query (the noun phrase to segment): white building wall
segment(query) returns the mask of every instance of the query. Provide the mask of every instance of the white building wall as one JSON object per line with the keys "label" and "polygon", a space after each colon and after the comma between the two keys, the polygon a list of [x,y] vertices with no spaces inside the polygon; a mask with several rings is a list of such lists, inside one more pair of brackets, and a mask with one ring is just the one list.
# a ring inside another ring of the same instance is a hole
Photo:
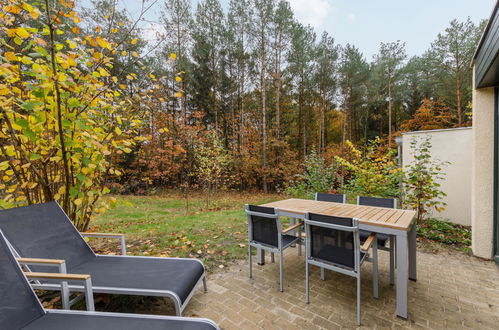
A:
{"label": "white building wall", "polygon": [[430,135],[432,147],[431,152],[433,159],[437,159],[445,162],[450,162],[450,164],[443,168],[442,172],[446,173],[444,181],[440,182],[442,191],[448,195],[442,200],[447,203],[446,209],[441,212],[433,211],[432,216],[439,218],[445,218],[454,223],[471,226],[471,184],[472,162],[472,128],[458,128],[452,129],[432,130],[428,131],[408,132],[403,134],[402,161],[403,168],[408,165],[414,160],[410,146],[413,138],[423,138]]}
{"label": "white building wall", "polygon": [[472,190],[471,194],[472,198],[472,250],[475,255],[484,258],[491,258],[493,253],[493,224],[494,172],[494,88],[484,88],[473,91],[473,136],[472,141],[473,145],[472,158]]}

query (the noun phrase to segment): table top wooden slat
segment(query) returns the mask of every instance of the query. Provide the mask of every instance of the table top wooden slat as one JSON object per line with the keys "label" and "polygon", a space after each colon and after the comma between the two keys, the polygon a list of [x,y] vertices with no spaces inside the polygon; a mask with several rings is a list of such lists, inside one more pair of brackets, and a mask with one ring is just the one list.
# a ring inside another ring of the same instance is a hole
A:
{"label": "table top wooden slat", "polygon": [[385,227],[402,230],[409,230],[415,220],[416,211],[411,210],[407,210],[386,208],[348,204],[318,201],[301,199],[288,199],[260,205],[262,206],[273,207],[285,212],[304,215],[307,212],[334,216],[349,217],[357,218],[361,224]]}

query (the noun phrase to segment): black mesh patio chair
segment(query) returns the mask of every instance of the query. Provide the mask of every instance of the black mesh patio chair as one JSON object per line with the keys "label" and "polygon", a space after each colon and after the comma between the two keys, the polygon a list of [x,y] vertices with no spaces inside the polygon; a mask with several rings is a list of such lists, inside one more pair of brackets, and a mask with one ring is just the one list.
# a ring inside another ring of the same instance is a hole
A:
{"label": "black mesh patio chair", "polygon": [[[59,205],[55,202],[44,203],[0,211],[0,227],[17,257],[30,259],[21,261],[30,271],[39,272],[55,271],[91,275],[93,291],[99,293],[167,297],[173,300],[176,312],[179,317],[192,296],[198,284],[203,283],[206,292],[205,268],[201,261],[191,258],[161,258],[157,257],[96,255],[72,223]],[[74,301],[69,300],[70,294],[85,291],[84,286],[76,284],[58,284],[51,280],[42,279],[32,284],[34,288],[48,290],[61,290],[64,309],[70,309]],[[32,258],[53,259],[52,262],[44,260],[40,262]]]}
{"label": "black mesh patio chair", "polygon": [[337,194],[323,193],[317,192],[315,195],[315,200],[318,201],[322,201],[340,203],[346,203],[346,195],[344,194]]}
{"label": "black mesh patio chair", "polygon": [[[312,265],[357,278],[357,311],[356,324],[360,326],[361,266],[365,260],[372,260],[373,297],[378,298],[378,272],[377,245],[376,234],[373,233],[361,247],[360,243],[358,221],[354,218],[335,217],[311,213],[305,214],[305,231],[307,236],[306,243],[306,304],[310,303],[310,286],[309,281],[310,265]],[[368,253],[369,247],[372,247],[372,258],[369,258]]]}
{"label": "black mesh patio chair", "polygon": [[159,330],[173,329],[192,330],[215,330],[220,328],[209,319],[148,315],[144,315],[82,311],[54,310],[44,310],[27,279],[59,276],[61,280],[74,280],[80,279],[90,280],[90,275],[43,273],[24,273],[11,252],[4,236],[0,230],[0,330],[64,330],[68,329],[77,330],[102,329],[111,330],[134,330],[138,329]]}
{"label": "black mesh patio chair", "polygon": [[[248,243],[249,265],[249,277],[252,278],[252,247],[271,252],[273,262],[273,254],[276,253],[279,255],[280,265],[280,285],[279,290],[283,292],[284,283],[283,266],[283,256],[284,250],[294,244],[298,243],[298,254],[301,255],[301,244],[299,244],[301,239],[301,231],[302,223],[298,223],[282,231],[279,214],[277,210],[272,208],[245,204],[245,208],[248,220]],[[292,231],[298,228],[298,237],[286,234]]]}
{"label": "black mesh patio chair", "polygon": [[[318,201],[332,202],[337,203],[341,203],[345,204],[346,202],[346,195],[344,194],[336,194],[324,193],[316,192],[315,196],[315,200]],[[325,280],[325,272],[324,268],[321,268],[321,280]]]}
{"label": "black mesh patio chair", "polygon": [[[390,284],[394,284],[395,280],[394,276],[395,272],[395,236],[381,233],[378,233],[377,236],[378,244],[378,248],[381,250],[388,251],[390,254]],[[397,208],[397,200],[394,198],[385,198],[373,197],[357,196],[357,205],[361,205],[378,207],[391,208]],[[365,241],[369,235],[372,233],[361,229],[359,233],[361,242]],[[386,245],[389,240],[389,246]]]}

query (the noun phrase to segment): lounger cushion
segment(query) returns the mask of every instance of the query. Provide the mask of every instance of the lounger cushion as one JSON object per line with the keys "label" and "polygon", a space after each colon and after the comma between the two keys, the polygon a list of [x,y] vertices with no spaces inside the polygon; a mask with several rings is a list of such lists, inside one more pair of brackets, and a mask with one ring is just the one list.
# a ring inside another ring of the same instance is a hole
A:
{"label": "lounger cushion", "polygon": [[[385,246],[390,237],[388,234],[378,233],[377,234],[377,240],[378,246]],[[359,231],[359,235],[361,242],[363,242],[368,238],[371,233],[371,232],[363,230],[361,230]]]}
{"label": "lounger cushion", "polygon": [[48,313],[37,319],[22,329],[29,330],[57,330],[61,329],[84,330],[96,329],[117,330],[124,330],[131,329],[136,330],[140,329],[157,330],[175,329],[176,330],[212,330],[216,328],[212,325],[204,322],[182,320],[173,320],[142,318],[138,315],[134,317],[126,317],[101,315],[77,314]]}
{"label": "lounger cushion", "polygon": [[149,290],[166,290],[171,291],[177,294],[183,304],[203,274],[204,270],[202,265],[199,261],[173,258],[145,258],[114,256],[98,256],[91,260],[80,265],[69,268],[67,272],[74,273],[90,274],[92,277],[92,285],[95,287],[113,287]]}

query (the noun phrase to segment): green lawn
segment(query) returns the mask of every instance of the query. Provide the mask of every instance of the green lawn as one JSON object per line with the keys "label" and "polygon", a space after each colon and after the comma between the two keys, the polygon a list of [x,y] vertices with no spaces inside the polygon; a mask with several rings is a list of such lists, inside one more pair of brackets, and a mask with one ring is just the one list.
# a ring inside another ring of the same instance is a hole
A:
{"label": "green lawn", "polygon": [[[204,194],[194,194],[189,196],[187,212],[186,201],[180,194],[169,193],[159,196],[115,196],[118,201],[118,206],[95,219],[91,224],[89,231],[98,232],[113,232],[126,234],[127,246],[127,253],[133,255],[140,255],[174,257],[194,257],[202,259],[209,270],[215,267],[222,268],[232,260],[245,258],[247,254],[247,222],[243,207],[245,203],[259,204],[284,198],[278,195],[254,193],[242,193],[231,192],[210,197],[209,205]],[[91,239],[90,243],[95,250],[100,253],[119,253],[119,241],[96,239]]]}

